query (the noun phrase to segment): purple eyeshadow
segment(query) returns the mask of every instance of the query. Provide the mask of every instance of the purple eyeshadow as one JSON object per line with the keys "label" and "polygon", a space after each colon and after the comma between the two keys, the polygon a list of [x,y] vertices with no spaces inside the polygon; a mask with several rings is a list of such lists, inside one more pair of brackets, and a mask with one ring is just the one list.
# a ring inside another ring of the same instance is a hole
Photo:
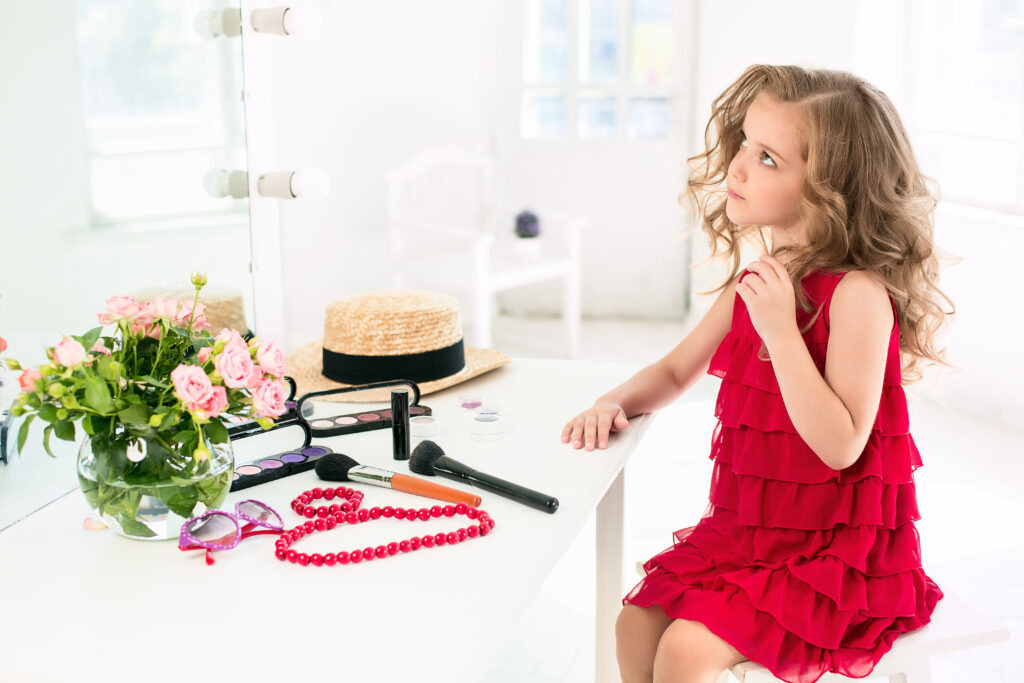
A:
{"label": "purple eyeshadow", "polygon": [[359,415],[357,419],[368,422],[377,420],[381,417],[376,413],[365,413]]}
{"label": "purple eyeshadow", "polygon": [[282,467],[283,463],[279,460],[271,459],[266,459],[258,463],[259,466],[265,469],[273,469]]}
{"label": "purple eyeshadow", "polygon": [[[335,423],[341,425],[349,425],[357,423],[359,421],[355,418],[350,416],[343,416],[335,419]],[[330,426],[329,422],[326,426]]]}
{"label": "purple eyeshadow", "polygon": [[303,450],[302,453],[307,456],[311,459],[319,458],[327,452],[325,449],[318,447],[311,447]]}
{"label": "purple eyeshadow", "polygon": [[286,463],[293,463],[305,461],[306,457],[299,453],[287,453],[281,456],[280,455],[280,460]]}
{"label": "purple eyeshadow", "polygon": [[411,406],[409,410],[410,410],[410,414],[416,415],[421,414],[425,412],[424,408],[420,406]]}

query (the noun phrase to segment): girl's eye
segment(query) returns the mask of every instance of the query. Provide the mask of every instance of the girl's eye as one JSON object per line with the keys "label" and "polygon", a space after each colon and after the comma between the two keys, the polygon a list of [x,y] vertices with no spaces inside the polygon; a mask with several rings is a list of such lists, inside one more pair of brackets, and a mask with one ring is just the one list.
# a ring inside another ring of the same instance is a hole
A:
{"label": "girl's eye", "polygon": [[[777,165],[773,158],[766,152],[762,151],[759,160],[767,166],[772,167],[776,167]],[[748,142],[744,132],[741,131],[741,140],[740,145],[743,147],[748,147]]]}

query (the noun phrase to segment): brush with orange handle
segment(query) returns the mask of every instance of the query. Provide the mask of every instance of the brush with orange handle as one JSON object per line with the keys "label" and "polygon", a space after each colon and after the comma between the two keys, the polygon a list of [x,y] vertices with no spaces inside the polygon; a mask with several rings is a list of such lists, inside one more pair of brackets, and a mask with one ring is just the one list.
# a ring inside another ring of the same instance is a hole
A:
{"label": "brush with orange handle", "polygon": [[361,465],[352,458],[341,453],[329,453],[316,462],[315,470],[320,479],[327,481],[346,481],[359,482],[454,503],[463,503],[476,507],[482,502],[480,496],[438,484],[428,480],[408,475],[393,472],[379,468]]}

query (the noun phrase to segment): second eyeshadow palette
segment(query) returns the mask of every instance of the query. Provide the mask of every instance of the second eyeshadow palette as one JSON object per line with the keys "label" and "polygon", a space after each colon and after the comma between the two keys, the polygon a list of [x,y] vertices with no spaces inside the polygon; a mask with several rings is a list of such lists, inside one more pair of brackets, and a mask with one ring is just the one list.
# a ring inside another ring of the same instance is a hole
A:
{"label": "second eyeshadow palette", "polygon": [[[314,438],[320,438],[355,433],[377,429],[392,428],[392,411],[389,409],[371,410],[345,415],[312,419],[308,423]],[[409,410],[410,417],[432,415],[431,407],[420,405],[410,405]]]}
{"label": "second eyeshadow palette", "polygon": [[230,491],[240,490],[295,474],[313,469],[319,459],[334,451],[326,446],[310,445],[287,452],[265,457],[247,464],[241,465],[235,468]]}

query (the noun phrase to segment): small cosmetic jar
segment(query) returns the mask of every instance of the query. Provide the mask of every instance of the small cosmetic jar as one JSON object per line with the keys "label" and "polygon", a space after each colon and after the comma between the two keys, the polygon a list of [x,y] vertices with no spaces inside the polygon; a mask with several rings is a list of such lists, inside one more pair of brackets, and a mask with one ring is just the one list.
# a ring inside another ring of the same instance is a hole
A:
{"label": "small cosmetic jar", "polygon": [[476,412],[472,417],[470,423],[470,434],[472,438],[480,440],[492,440],[501,438],[504,434],[504,421],[499,411],[495,409],[490,409],[484,408]]}
{"label": "small cosmetic jar", "polygon": [[410,435],[415,438],[425,438],[440,435],[440,423],[437,417],[432,415],[420,415],[411,417],[409,422],[410,426]]}
{"label": "small cosmetic jar", "polygon": [[467,410],[474,410],[478,408],[482,405],[483,401],[481,396],[477,394],[461,394],[458,399],[460,407]]}

